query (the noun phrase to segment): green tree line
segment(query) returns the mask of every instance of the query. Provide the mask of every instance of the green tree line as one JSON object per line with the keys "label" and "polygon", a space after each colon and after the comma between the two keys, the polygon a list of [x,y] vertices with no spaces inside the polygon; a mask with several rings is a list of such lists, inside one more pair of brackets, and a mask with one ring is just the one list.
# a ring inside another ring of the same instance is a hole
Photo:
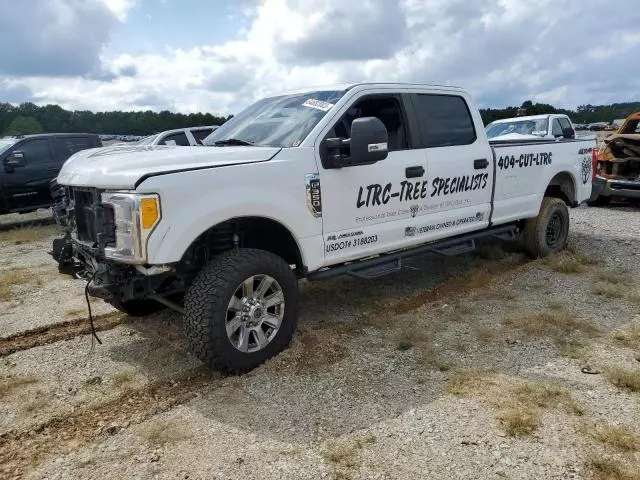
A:
{"label": "green tree line", "polygon": [[[129,135],[148,135],[165,130],[203,125],[222,125],[229,117],[215,116],[209,113],[200,113],[184,114],[167,111],[154,112],[149,110],[132,112],[114,111],[109,112],[69,111],[57,105],[38,106],[32,103],[23,103],[17,106],[7,103],[0,103],[0,134],[5,135],[12,135],[47,132],[82,132],[102,134]],[[640,111],[640,102],[617,103],[609,105],[581,105],[574,111],[556,108],[550,104],[534,103],[528,99],[519,107],[514,106],[500,109],[481,109],[480,112],[485,125],[494,120],[516,116],[521,108],[529,115],[552,113],[565,113],[576,123],[610,122],[616,119],[626,118],[631,113]]]}
{"label": "green tree line", "polygon": [[215,116],[209,113],[199,113],[185,114],[166,111],[154,112],[149,110],[132,112],[114,111],[109,112],[71,111],[66,110],[57,105],[38,106],[32,103],[23,103],[17,106],[6,103],[0,103],[0,134],[5,135],[11,135],[35,133],[88,133],[126,135],[147,135],[170,129],[204,125],[221,125],[230,117],[223,117]]}

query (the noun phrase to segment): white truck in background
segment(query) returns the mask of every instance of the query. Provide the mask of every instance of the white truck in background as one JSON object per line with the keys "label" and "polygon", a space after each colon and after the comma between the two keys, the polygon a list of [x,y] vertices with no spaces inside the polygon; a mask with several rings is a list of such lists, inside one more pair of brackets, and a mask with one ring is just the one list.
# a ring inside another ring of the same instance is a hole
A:
{"label": "white truck in background", "polygon": [[568,210],[587,200],[592,190],[594,140],[559,139],[488,142],[479,111],[466,91],[453,87],[382,83],[343,85],[306,89],[268,97],[256,102],[218,128],[201,147],[144,146],[109,152],[89,150],[75,154],[58,175],[58,218],[69,227],[66,237],[55,241],[52,253],[61,269],[89,280],[88,291],[131,315],[144,315],[167,306],[184,314],[184,327],[191,349],[207,365],[229,371],[248,371],[287,347],[296,328],[298,312],[298,278],[317,280],[337,275],[373,278],[402,269],[403,258],[427,252],[455,254],[473,250],[477,238],[512,239],[521,236],[528,255],[537,258],[564,249],[570,225]]}
{"label": "white truck in background", "polygon": [[569,117],[564,114],[541,114],[543,115],[524,116],[507,118],[494,121],[486,126],[486,132],[487,136],[490,141],[527,140],[537,140],[542,139],[550,140],[563,138],[567,139],[571,139],[575,138],[575,127]]}

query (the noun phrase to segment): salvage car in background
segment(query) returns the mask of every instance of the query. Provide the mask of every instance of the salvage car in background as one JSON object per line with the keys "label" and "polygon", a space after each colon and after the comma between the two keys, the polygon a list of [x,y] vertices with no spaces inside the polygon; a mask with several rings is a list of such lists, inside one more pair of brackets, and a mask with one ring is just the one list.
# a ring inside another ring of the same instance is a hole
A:
{"label": "salvage car in background", "polygon": [[202,141],[210,134],[218,128],[218,126],[201,126],[197,127],[193,127],[180,129],[167,130],[144,138],[135,143],[139,145],[167,145],[190,146],[202,145]]}
{"label": "salvage car in background", "polygon": [[596,205],[603,205],[608,203],[614,196],[630,198],[640,198],[640,111],[629,116],[618,130],[604,139],[597,153],[596,175],[589,204]]}

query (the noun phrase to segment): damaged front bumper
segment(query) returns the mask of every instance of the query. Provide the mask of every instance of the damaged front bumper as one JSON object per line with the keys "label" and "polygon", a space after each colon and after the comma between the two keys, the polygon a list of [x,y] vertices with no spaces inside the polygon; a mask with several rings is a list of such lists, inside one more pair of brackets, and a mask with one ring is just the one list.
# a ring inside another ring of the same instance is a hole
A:
{"label": "damaged front bumper", "polygon": [[50,254],[58,263],[60,272],[88,281],[88,292],[91,296],[100,298],[110,303],[123,303],[128,301],[147,298],[152,295],[166,295],[171,294],[181,289],[176,283],[171,266],[162,266],[145,268],[116,263],[105,259],[100,249],[83,244],[67,235],[63,238],[55,239]]}

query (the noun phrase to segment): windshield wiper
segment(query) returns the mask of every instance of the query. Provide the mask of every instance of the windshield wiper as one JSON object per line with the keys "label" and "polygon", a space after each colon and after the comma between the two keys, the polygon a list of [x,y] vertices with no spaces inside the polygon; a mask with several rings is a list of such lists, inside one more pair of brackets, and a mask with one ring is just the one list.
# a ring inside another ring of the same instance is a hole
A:
{"label": "windshield wiper", "polygon": [[218,146],[226,146],[224,145],[233,146],[252,146],[255,144],[254,143],[239,139],[233,138],[227,138],[229,139],[218,140],[213,143],[213,145]]}

